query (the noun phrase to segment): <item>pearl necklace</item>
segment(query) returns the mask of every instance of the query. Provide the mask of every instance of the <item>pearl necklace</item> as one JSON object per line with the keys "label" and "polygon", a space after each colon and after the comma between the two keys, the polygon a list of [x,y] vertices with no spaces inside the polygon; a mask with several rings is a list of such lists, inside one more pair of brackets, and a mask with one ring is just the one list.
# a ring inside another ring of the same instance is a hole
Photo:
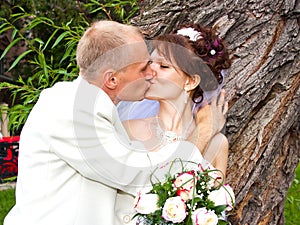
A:
{"label": "pearl necklace", "polygon": [[162,144],[169,144],[178,141],[183,141],[184,139],[184,137],[182,136],[178,136],[175,132],[167,130],[163,130],[159,124],[158,118],[156,116],[156,124],[157,122],[156,131],[156,135],[158,139],[159,139]]}
{"label": "pearl necklace", "polygon": [[178,136],[175,132],[169,131],[163,131],[159,126],[157,129],[157,136],[161,141],[163,144],[167,144],[172,143],[178,141],[180,141],[184,140],[182,136]]}

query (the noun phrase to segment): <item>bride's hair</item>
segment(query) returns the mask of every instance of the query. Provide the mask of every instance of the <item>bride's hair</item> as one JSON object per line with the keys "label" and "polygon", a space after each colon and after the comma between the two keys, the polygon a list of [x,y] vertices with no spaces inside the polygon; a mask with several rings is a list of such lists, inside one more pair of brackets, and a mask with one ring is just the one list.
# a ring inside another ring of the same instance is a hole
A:
{"label": "bride's hair", "polygon": [[218,37],[217,33],[215,29],[199,25],[200,24],[186,24],[188,25],[183,25],[178,29],[176,29],[174,33],[180,33],[180,30],[187,28],[192,28],[200,34],[195,41],[190,40],[190,38],[186,36],[190,41],[196,54],[204,60],[210,67],[216,76],[216,77],[221,84],[222,78],[221,71],[224,69],[228,69],[231,65],[231,61],[229,57],[229,53],[225,41],[219,37]]}
{"label": "bride's hair", "polygon": [[[195,66],[194,64],[200,61],[190,61],[192,55],[185,51],[180,50],[180,53],[175,51],[165,46],[156,46],[160,51],[164,53],[165,57],[172,62],[175,61],[175,64],[188,75],[199,74],[201,77],[201,83],[193,90],[192,99],[197,104],[203,102],[203,92],[209,90],[217,89],[216,80],[218,84],[222,84],[224,71],[231,66],[231,60],[229,57],[229,53],[225,41],[217,36],[216,31],[212,28],[206,27],[196,24],[186,24],[177,29],[171,34],[165,35],[161,35],[155,38],[155,40],[176,44],[192,51],[196,55],[203,60],[205,64],[209,67],[215,78],[213,83],[211,80],[206,77],[206,73],[196,73],[202,65]],[[195,74],[195,68],[197,69]]]}

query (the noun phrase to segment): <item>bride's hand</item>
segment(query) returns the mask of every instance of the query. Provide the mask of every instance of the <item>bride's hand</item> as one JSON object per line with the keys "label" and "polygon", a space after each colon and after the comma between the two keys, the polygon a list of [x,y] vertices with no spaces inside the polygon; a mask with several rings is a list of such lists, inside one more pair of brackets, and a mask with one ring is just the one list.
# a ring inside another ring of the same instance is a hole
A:
{"label": "bride's hand", "polygon": [[211,103],[211,104],[203,106],[197,113],[196,116],[196,123],[201,125],[202,129],[207,129],[207,132],[212,134],[211,135],[213,136],[221,131],[224,126],[226,121],[226,117],[225,116],[228,110],[228,104],[225,100],[225,91],[226,90],[222,89],[218,98],[214,98]]}

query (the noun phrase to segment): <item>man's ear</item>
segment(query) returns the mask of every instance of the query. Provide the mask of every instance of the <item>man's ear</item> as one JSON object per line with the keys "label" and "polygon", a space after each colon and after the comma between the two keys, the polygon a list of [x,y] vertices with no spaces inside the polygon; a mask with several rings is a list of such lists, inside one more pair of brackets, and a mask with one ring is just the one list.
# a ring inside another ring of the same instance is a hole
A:
{"label": "man's ear", "polygon": [[195,74],[193,75],[186,80],[185,86],[185,90],[187,91],[191,91],[195,89],[199,84],[201,80],[200,76],[197,74]]}
{"label": "man's ear", "polygon": [[115,72],[111,70],[107,70],[106,72],[105,70],[104,77],[104,84],[107,88],[112,90],[116,88],[118,85],[118,79],[116,75],[115,77]]}

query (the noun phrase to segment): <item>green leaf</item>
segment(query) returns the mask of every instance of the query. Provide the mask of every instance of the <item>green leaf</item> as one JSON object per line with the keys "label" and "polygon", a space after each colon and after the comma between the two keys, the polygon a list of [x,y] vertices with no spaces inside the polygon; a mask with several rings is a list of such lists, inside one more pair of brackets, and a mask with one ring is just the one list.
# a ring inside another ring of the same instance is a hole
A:
{"label": "green leaf", "polygon": [[71,23],[72,23],[73,19],[72,19],[66,23],[66,25],[68,28]]}
{"label": "green leaf", "polygon": [[14,40],[15,37],[18,32],[17,28],[16,30],[15,28],[12,33],[11,40]]}
{"label": "green leaf", "polygon": [[17,17],[22,15],[23,17],[24,13],[23,11],[22,13],[18,13],[12,14],[9,16],[11,17],[14,18],[12,17]]}
{"label": "green leaf", "polygon": [[19,23],[18,20],[21,20],[21,24],[22,23],[25,21],[22,19],[27,18],[32,15],[28,14],[21,13],[20,15],[22,16],[20,16],[15,18],[12,22],[12,24]]}
{"label": "green leaf", "polygon": [[23,39],[19,37],[19,38],[16,39],[11,42],[6,48],[2,54],[0,58],[0,61],[2,59],[13,46],[21,40]]}
{"label": "green leaf", "polygon": [[26,26],[26,30],[31,30],[38,25],[42,23],[43,23],[43,19],[42,21],[40,18],[36,18],[34,19]]}
{"label": "green leaf", "polygon": [[50,18],[44,17],[38,17],[45,22],[47,22],[51,24],[52,25],[54,25],[53,19],[52,21]]}
{"label": "green leaf", "polygon": [[224,211],[227,207],[227,205],[219,205],[215,207],[214,206],[214,211],[218,214],[219,214]]}
{"label": "green leaf", "polygon": [[[13,28],[13,26],[9,23],[6,21],[2,22],[4,23],[0,25],[0,33],[2,33],[1,29],[3,29],[3,27],[8,26],[9,28]],[[3,20],[0,20],[0,21],[4,21]]]}
{"label": "green leaf", "polygon": [[23,58],[28,54],[31,52],[33,52],[33,50],[29,50],[31,49],[28,50],[24,52],[20,55],[19,55],[15,61],[13,63],[8,70],[9,71],[15,67],[19,62],[22,58]]}
{"label": "green leaf", "polygon": [[52,49],[59,44],[64,37],[70,32],[68,31],[63,32],[61,35],[60,35],[52,46]]}
{"label": "green leaf", "polygon": [[225,225],[229,224],[228,221],[227,221],[220,219],[218,221],[218,225]]}
{"label": "green leaf", "polygon": [[0,34],[4,33],[5,31],[15,28],[12,26],[7,26],[9,27],[5,27],[0,30]]}
{"label": "green leaf", "polygon": [[95,13],[99,11],[104,11],[102,7],[98,7],[100,8],[96,8],[96,9],[91,11],[91,13]]}
{"label": "green leaf", "polygon": [[67,50],[60,61],[61,64],[64,60],[70,56],[73,49],[74,48],[68,48]]}
{"label": "green leaf", "polygon": [[49,78],[48,75],[47,63],[46,63],[44,54],[41,52],[40,52],[38,56],[39,62],[43,70],[44,74],[44,76],[40,76],[40,80],[41,79],[45,76],[47,83]]}
{"label": "green leaf", "polygon": [[44,43],[40,38],[34,38],[33,40],[37,42],[41,45],[45,44]]}

